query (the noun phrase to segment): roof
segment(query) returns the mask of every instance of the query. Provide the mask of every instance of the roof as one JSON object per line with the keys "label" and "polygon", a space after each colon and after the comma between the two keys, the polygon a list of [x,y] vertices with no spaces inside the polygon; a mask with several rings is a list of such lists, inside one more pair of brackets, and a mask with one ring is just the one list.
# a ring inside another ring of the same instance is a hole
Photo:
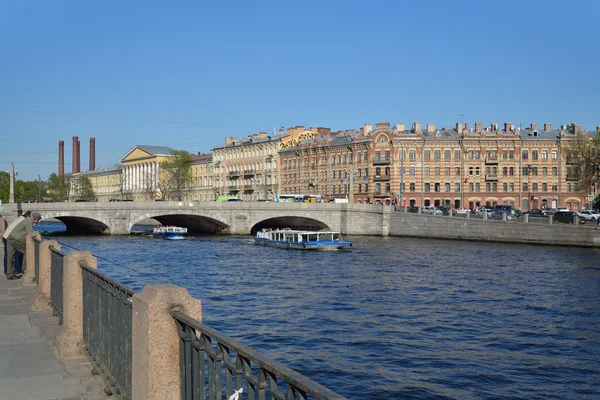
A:
{"label": "roof", "polygon": [[164,146],[160,146],[140,145],[136,145],[135,147],[139,148],[153,155],[163,156],[172,155],[170,154],[174,151],[172,148]]}

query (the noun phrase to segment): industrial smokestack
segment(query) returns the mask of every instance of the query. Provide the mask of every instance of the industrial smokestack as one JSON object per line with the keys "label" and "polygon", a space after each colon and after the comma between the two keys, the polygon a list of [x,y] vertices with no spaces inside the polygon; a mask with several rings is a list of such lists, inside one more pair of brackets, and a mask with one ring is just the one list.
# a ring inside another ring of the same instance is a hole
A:
{"label": "industrial smokestack", "polygon": [[77,136],[73,136],[72,141],[72,173],[76,173],[80,171],[78,171],[77,158],[78,160],[77,151],[78,138]]}
{"label": "industrial smokestack", "polygon": [[94,171],[95,169],[95,138],[91,137],[93,138],[90,138],[90,142],[89,161],[89,169],[90,171]]}
{"label": "industrial smokestack", "polygon": [[81,158],[80,146],[80,142],[78,139],[77,142],[77,173],[81,172],[81,162],[80,164]]}
{"label": "industrial smokestack", "polygon": [[64,174],[64,141],[59,141],[58,168],[58,176],[63,178]]}

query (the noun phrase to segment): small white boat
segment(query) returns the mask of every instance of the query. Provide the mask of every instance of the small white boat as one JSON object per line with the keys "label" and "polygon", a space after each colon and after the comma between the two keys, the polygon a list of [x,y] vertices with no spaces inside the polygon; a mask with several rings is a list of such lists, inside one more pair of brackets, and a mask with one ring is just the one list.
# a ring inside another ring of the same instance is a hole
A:
{"label": "small white boat", "polygon": [[170,226],[158,226],[154,228],[153,235],[157,238],[168,239],[172,240],[177,239],[183,239],[187,236],[188,232],[187,233],[187,228],[182,227]]}
{"label": "small white boat", "polygon": [[339,232],[327,231],[303,231],[287,229],[280,229],[272,230],[267,228],[257,232],[255,240],[255,244],[260,245],[290,249],[323,251],[340,250],[352,246],[352,242],[344,240]]}

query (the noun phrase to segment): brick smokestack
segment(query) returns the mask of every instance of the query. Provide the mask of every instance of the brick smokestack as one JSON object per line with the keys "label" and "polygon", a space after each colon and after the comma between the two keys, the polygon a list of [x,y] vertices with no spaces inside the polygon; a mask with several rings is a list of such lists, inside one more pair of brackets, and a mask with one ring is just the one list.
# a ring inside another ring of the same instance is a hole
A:
{"label": "brick smokestack", "polygon": [[72,141],[72,173],[76,173],[79,172],[77,168],[77,157],[78,159],[77,152],[77,148],[78,138],[77,136],[73,136]]}
{"label": "brick smokestack", "polygon": [[81,162],[80,164],[81,159],[80,146],[80,142],[81,141],[77,140],[77,171],[78,173],[81,172]]}
{"label": "brick smokestack", "polygon": [[90,138],[90,142],[89,161],[89,169],[90,171],[94,171],[95,169],[95,138],[91,137],[93,138]]}
{"label": "brick smokestack", "polygon": [[60,177],[64,176],[64,141],[60,140],[62,141],[59,141],[59,145],[58,164],[58,176]]}

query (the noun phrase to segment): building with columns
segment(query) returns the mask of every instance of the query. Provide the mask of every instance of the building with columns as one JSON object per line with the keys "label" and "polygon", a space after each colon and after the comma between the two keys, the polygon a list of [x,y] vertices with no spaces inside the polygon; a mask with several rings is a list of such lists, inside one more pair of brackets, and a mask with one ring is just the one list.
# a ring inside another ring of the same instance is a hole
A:
{"label": "building with columns", "polygon": [[136,145],[130,150],[120,159],[122,167],[122,191],[127,199],[128,198],[139,201],[144,201],[153,200],[160,197],[160,179],[161,173],[160,164],[172,158],[173,149],[163,146],[158,146]]}

